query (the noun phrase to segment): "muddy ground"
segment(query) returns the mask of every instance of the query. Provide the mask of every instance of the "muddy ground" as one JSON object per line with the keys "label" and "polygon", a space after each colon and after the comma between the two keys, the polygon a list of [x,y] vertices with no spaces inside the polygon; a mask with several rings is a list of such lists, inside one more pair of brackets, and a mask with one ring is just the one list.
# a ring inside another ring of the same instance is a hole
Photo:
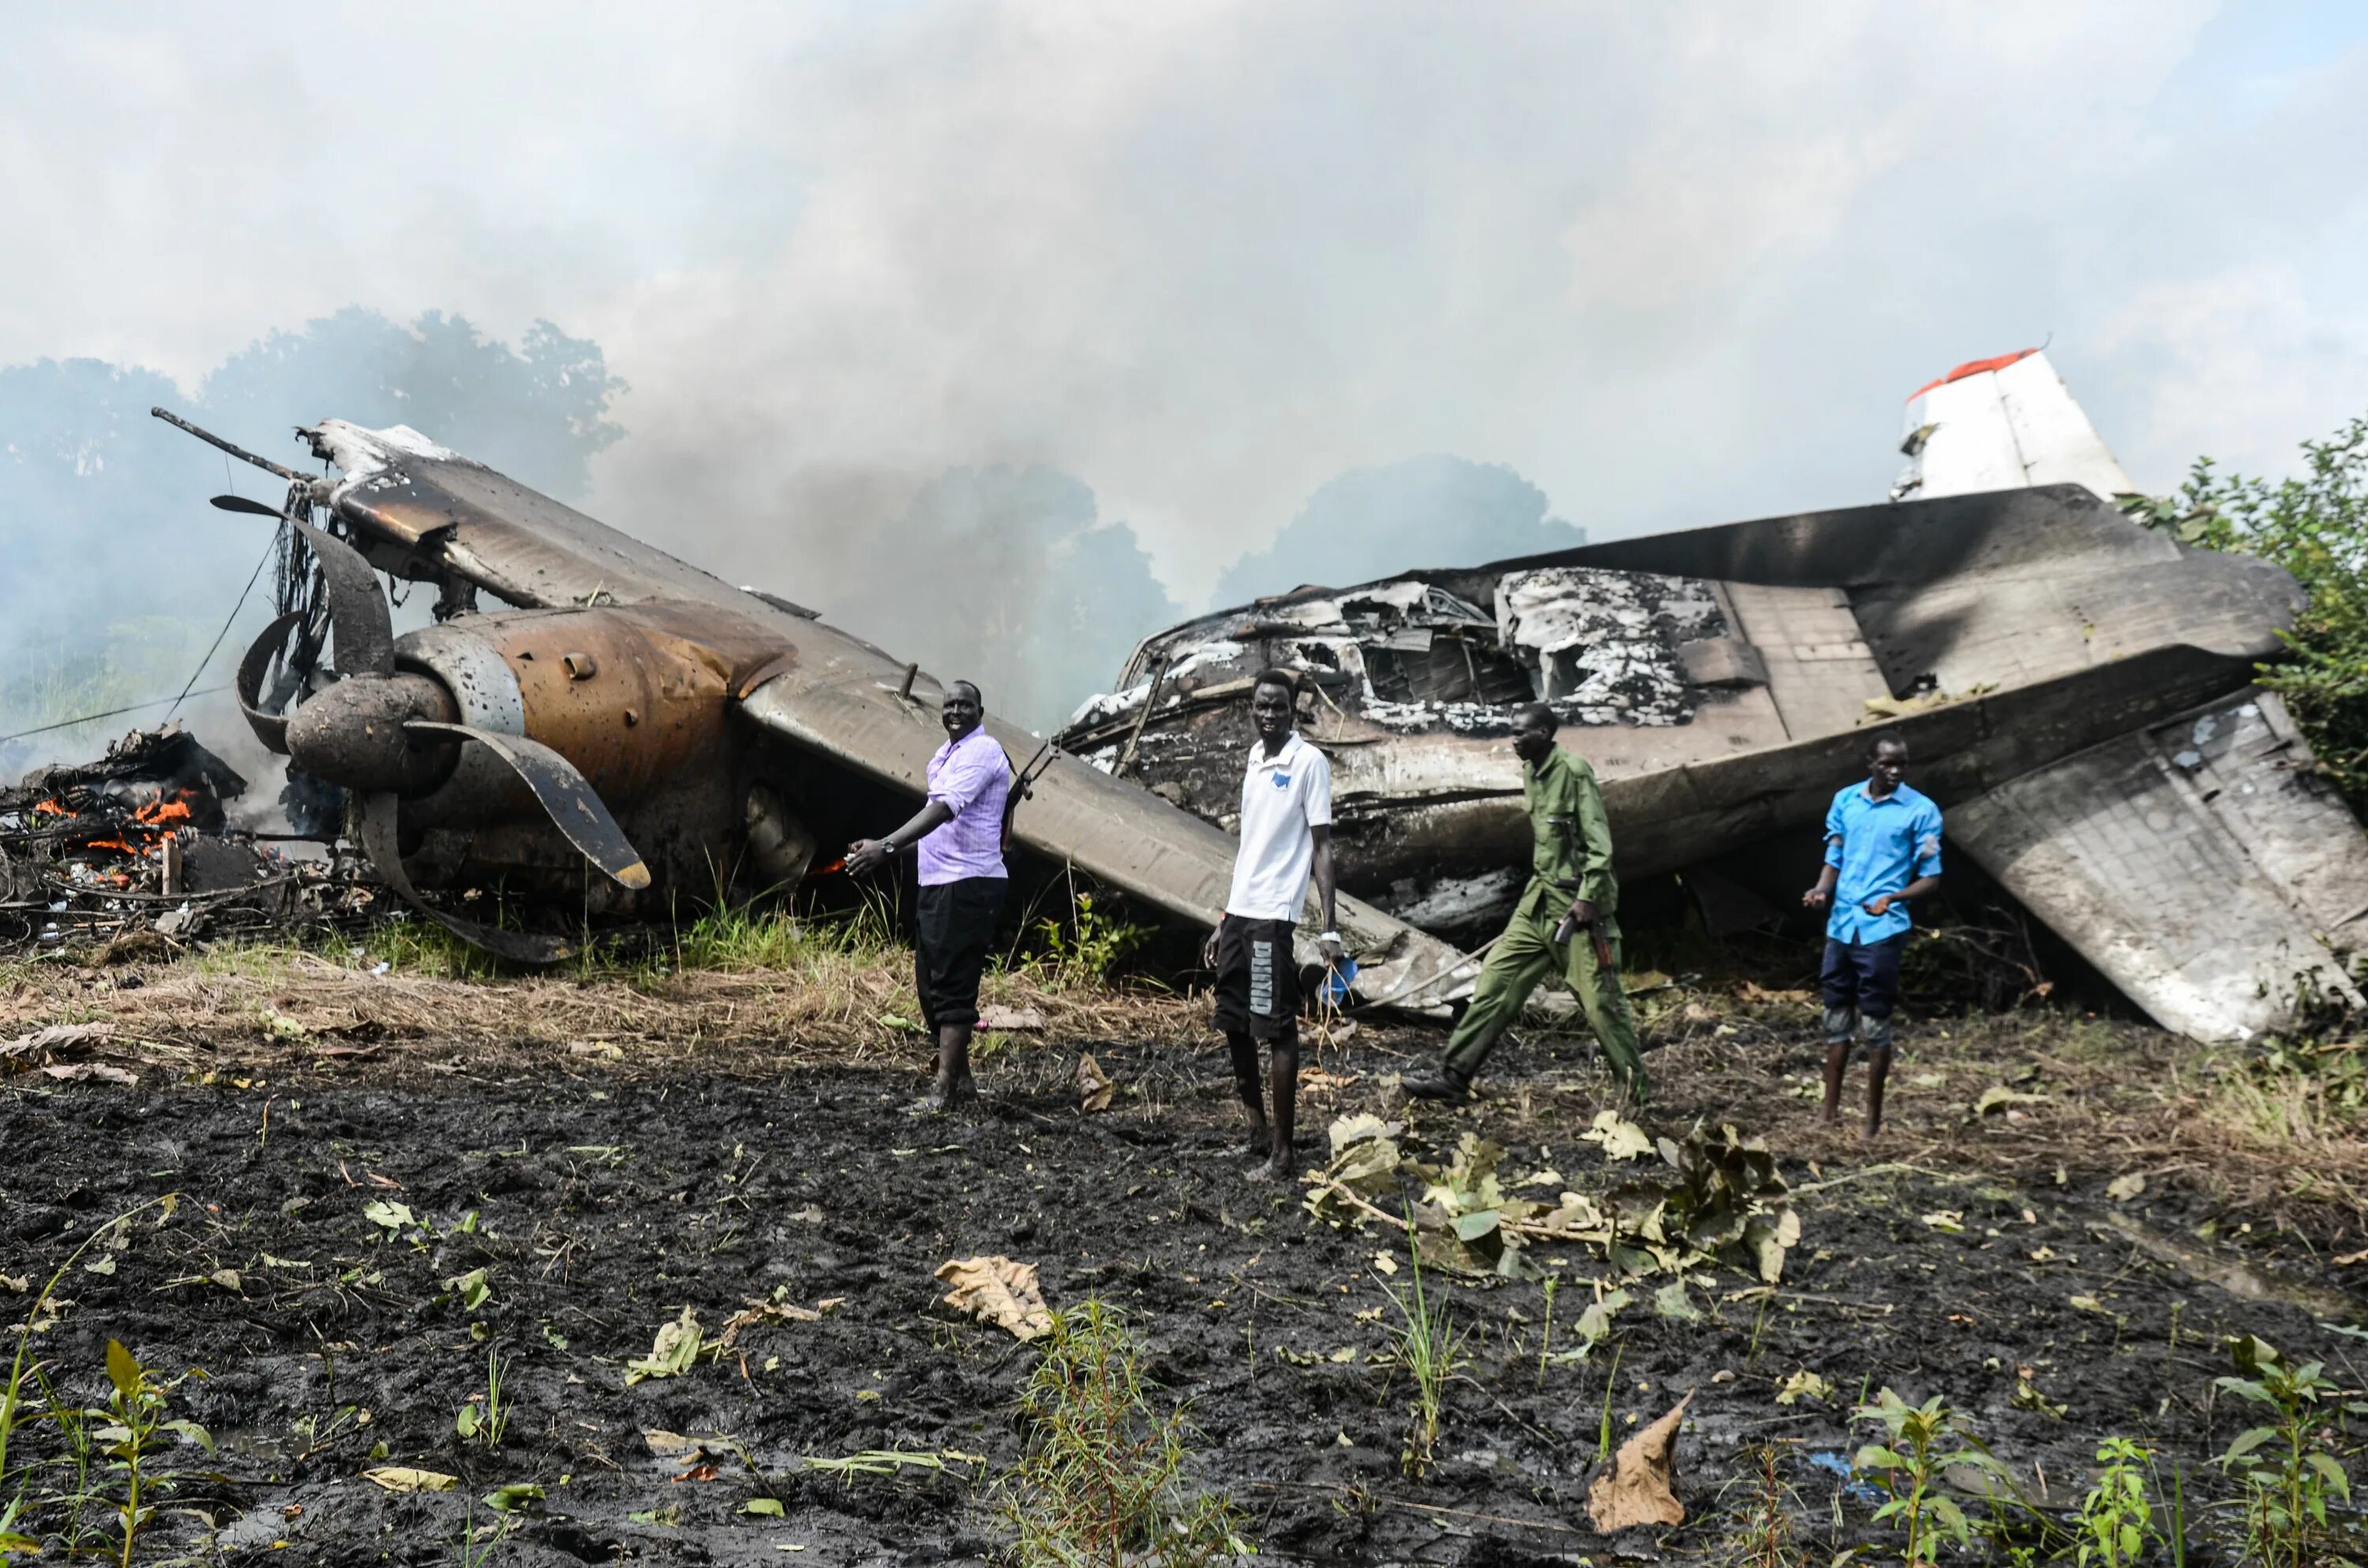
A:
{"label": "muddy ground", "polygon": [[[1645,1296],[1584,1362],[1540,1362],[1545,1301],[1535,1281],[1463,1284],[1448,1292],[1473,1358],[1450,1390],[1437,1466],[1419,1483],[1401,1474],[1408,1401],[1377,1255],[1405,1256],[1402,1237],[1328,1229],[1240,1164],[1230,1082],[1184,1005],[1109,1001],[988,1057],[986,1106],[955,1120],[908,1119],[922,1055],[910,1035],[874,1029],[855,1066],[730,1044],[662,1054],[530,1038],[462,1050],[417,1021],[366,1044],[283,1019],[258,979],[239,1043],[169,1032],[117,1054],[136,1084],[23,1075],[0,1083],[0,1275],[40,1283],[81,1247],[35,1345],[61,1394],[100,1403],[109,1336],[179,1384],[170,1403],[221,1440],[219,1460],[184,1444],[156,1556],[304,1562],[959,1562],[988,1559],[1003,1538],[995,1481],[1022,1451],[1014,1399],[1036,1353],[940,1304],[939,1263],[983,1253],[1035,1263],[1055,1308],[1099,1293],[1139,1325],[1155,1374],[1201,1430],[1193,1477],[1236,1500],[1262,1555],[1283,1562],[1507,1564],[1716,1560],[1731,1548],[1752,1445],[1779,1442],[1804,1546],[1893,1541],[1829,1464],[1856,1445],[1848,1407],[1883,1386],[1958,1405],[2037,1501],[2075,1506],[2104,1435],[2142,1437],[2185,1472],[2190,1504],[2222,1492],[2209,1461],[2247,1421],[2214,1387],[2224,1334],[2255,1333],[2360,1391],[2368,1345],[2322,1325],[2362,1322],[2336,1255],[2362,1248],[2351,1208],[2274,1165],[2222,1155],[2193,1051],[2147,1029],[2049,1013],[1918,1025],[1896,1074],[1893,1129],[1873,1149],[1812,1123],[1817,1050],[1805,1002],[1780,996],[1741,1006],[1663,996],[1651,1006],[1656,1132],[1722,1118],[1770,1139],[1805,1223],[1779,1291],[1729,1272],[1694,1295],[1702,1322],[1658,1318]],[[1536,1028],[1501,1053],[1480,1104],[1412,1114],[1412,1141],[1442,1151],[1468,1128],[1508,1145],[1507,1176],[1551,1167],[1581,1191],[1618,1180],[1585,1131],[1609,1091],[1577,1040]],[[1686,1525],[1597,1538],[1584,1512],[1606,1402],[1619,1436],[1694,1392],[1678,1457]],[[1399,1106],[1389,1076],[1436,1048],[1425,1030],[1368,1028],[1322,1053],[1302,1142],[1312,1162],[1332,1115]],[[684,1375],[626,1382],[659,1327],[690,1307],[710,1339],[752,1301],[827,1309],[814,1321],[761,1322]],[[455,1414],[484,1389],[490,1349],[516,1407],[498,1448],[460,1437]],[[944,1468],[841,1474],[804,1463],[882,1449],[938,1456]],[[1121,1087],[1111,1111],[1080,1115],[1073,1074],[1088,1049]],[[361,1473],[389,1464],[458,1475],[450,1493],[391,1493]],[[1574,1253],[1564,1270],[1557,1351],[1600,1260]],[[534,1483],[544,1500],[506,1522],[476,1501],[498,1486]],[[1834,1392],[1780,1406],[1779,1386],[1806,1369]],[[1976,1117],[1976,1097],[1998,1084],[2038,1097]],[[653,1453],[650,1430],[708,1437],[703,1451]],[[106,1221],[169,1194],[179,1200],[106,1234]],[[481,1268],[488,1293],[472,1311],[457,1280]],[[31,1298],[0,1289],[0,1320],[18,1321]],[[38,1425],[9,1456],[57,1451]],[[96,1505],[80,1516],[85,1547],[108,1528]],[[2223,1561],[2197,1524],[2190,1562]],[[54,1502],[39,1519],[53,1537],[73,1522]],[[2145,1190],[2117,1200],[2108,1184],[2136,1172]]]}

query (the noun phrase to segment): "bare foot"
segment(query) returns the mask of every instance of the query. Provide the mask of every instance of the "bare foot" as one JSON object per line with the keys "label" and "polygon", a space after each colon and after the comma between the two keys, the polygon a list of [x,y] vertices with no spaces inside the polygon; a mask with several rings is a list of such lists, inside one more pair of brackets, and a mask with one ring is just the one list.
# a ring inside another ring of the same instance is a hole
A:
{"label": "bare foot", "polygon": [[1261,1161],[1269,1158],[1272,1153],[1270,1131],[1265,1124],[1251,1127],[1247,1143],[1241,1152],[1241,1158],[1251,1161]]}
{"label": "bare foot", "polygon": [[1293,1168],[1295,1163],[1289,1152],[1278,1152],[1261,1169],[1259,1174],[1266,1179],[1286,1183],[1294,1179],[1296,1174]]}

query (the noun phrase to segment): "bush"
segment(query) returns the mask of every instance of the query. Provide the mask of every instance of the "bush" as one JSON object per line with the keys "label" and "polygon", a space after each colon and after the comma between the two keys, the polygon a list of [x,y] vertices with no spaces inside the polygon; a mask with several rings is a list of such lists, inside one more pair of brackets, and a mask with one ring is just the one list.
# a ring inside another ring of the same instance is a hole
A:
{"label": "bush", "polygon": [[2357,810],[2368,806],[2368,417],[2360,417],[2326,441],[2303,443],[2305,473],[2279,482],[2219,472],[2210,458],[2199,458],[2176,497],[2120,496],[2128,514],[2185,544],[2260,556],[2288,570],[2310,597],[2288,640],[2290,658],[2261,668],[2260,684],[2283,697],[2328,775]]}

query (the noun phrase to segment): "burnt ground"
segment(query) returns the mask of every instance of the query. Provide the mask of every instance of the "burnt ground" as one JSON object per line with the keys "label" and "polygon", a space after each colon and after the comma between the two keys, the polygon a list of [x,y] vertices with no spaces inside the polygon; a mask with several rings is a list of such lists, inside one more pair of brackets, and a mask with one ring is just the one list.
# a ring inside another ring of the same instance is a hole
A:
{"label": "burnt ground", "polygon": [[[2224,1334],[2257,1334],[2359,1391],[2368,1346],[2321,1325],[2361,1322],[2333,1254],[2363,1246],[2342,1178],[2356,1148],[2291,1160],[2217,1116],[2219,1068],[2152,1031],[2053,1013],[1920,1024],[1896,1074],[1895,1129],[1873,1150],[1813,1125],[1804,1086],[1818,1058],[1805,1002],[1661,995],[1649,1007],[1658,1131],[1709,1115],[1770,1138],[1805,1222],[1779,1291],[1729,1273],[1694,1293],[1700,1322],[1657,1317],[1645,1290],[1585,1361],[1540,1364],[1544,1300],[1537,1282],[1463,1284],[1446,1291],[1473,1354],[1450,1391],[1437,1467],[1420,1483],[1400,1473],[1408,1405],[1376,1254],[1405,1255],[1402,1237],[1328,1229],[1241,1166],[1223,1059],[1174,1001],[1112,1002],[988,1057],[989,1105],[951,1121],[900,1114],[920,1082],[918,1042],[890,1031],[851,1066],[731,1046],[655,1054],[533,1040],[461,1051],[423,1025],[359,1047],[282,1024],[261,981],[242,1039],[149,1040],[136,1084],[0,1080],[0,1275],[40,1281],[85,1244],[35,1345],[62,1398],[101,1403],[110,1335],[177,1386],[171,1405],[221,1439],[219,1460],[183,1445],[175,1508],[153,1526],[156,1556],[304,1562],[575,1562],[904,1563],[979,1561],[996,1550],[996,1479],[1022,1450],[1014,1397],[1036,1353],[940,1304],[939,1263],[981,1253],[1035,1262],[1056,1308],[1099,1292],[1142,1330],[1153,1372],[1201,1431],[1193,1477],[1235,1500],[1263,1556],[1284,1562],[1508,1564],[1716,1560],[1731,1548],[1753,1444],[1779,1443],[1804,1545],[1895,1541],[1818,1457],[1853,1449],[1849,1406],[1881,1387],[1949,1401],[2048,1509],[2077,1506],[2102,1436],[2142,1437],[2184,1471],[2190,1503],[2225,1491],[2208,1461],[2247,1421],[2214,1387]],[[1582,1191],[1618,1180],[1584,1131],[1606,1093],[1577,1040],[1536,1030],[1500,1054],[1488,1097],[1464,1111],[1415,1113],[1411,1141],[1441,1151],[1469,1128],[1508,1144],[1508,1178],[1549,1166]],[[1597,1538],[1583,1511],[1607,1399],[1615,1434],[1658,1416],[1687,1390],[1696,1393],[1678,1454],[1686,1525]],[[1371,1028],[1321,1054],[1304,1147],[1340,1111],[1392,1107],[1388,1075],[1435,1047],[1431,1034]],[[817,1320],[760,1324],[684,1375],[625,1384],[659,1325],[692,1307],[710,1339],[751,1300],[835,1305]],[[455,1433],[493,1349],[516,1413],[498,1449]],[[940,1456],[945,1468],[840,1475],[803,1463],[882,1449]],[[1114,1110],[1081,1116],[1071,1074],[1087,1049],[1121,1086]],[[376,1464],[457,1474],[453,1492],[399,1494],[361,1477]],[[546,1497],[497,1535],[478,1496],[524,1482]],[[1567,1256],[1556,1350],[1601,1260]],[[1777,1404],[1779,1385],[1805,1369],[1833,1386],[1827,1400]],[[653,1454],[646,1430],[712,1436],[703,1453]],[[20,1428],[9,1463],[57,1452],[52,1431]],[[1999,1083],[2040,1097],[1976,1117],[1975,1097]],[[482,1267],[491,1294],[472,1312],[447,1282]],[[107,1221],[171,1192],[178,1205],[142,1211],[114,1246]],[[104,1015],[21,994],[19,1013]],[[391,1199],[413,1222],[377,1223],[364,1206]],[[2146,1190],[2118,1202],[2107,1184],[2135,1172]],[[2221,1561],[2198,1523],[2190,1562]],[[107,1527],[96,1504],[81,1515],[85,1546]],[[39,1487],[71,1492],[67,1471],[45,1466]],[[32,1300],[0,1288],[0,1320]]]}

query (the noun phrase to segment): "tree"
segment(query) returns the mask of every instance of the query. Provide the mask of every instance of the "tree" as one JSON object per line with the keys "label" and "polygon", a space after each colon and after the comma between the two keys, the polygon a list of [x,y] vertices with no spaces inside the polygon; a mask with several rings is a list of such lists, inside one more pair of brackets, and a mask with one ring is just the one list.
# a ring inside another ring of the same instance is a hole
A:
{"label": "tree", "polygon": [[2304,472],[2278,482],[2220,472],[2210,457],[2199,458],[2175,497],[2121,496],[2130,515],[2189,545],[2255,554],[2293,574],[2310,599],[2287,639],[2289,657],[2260,668],[2260,684],[2283,698],[2328,775],[2358,810],[2368,805],[2368,417],[2362,417],[2324,441],[2304,441]]}

